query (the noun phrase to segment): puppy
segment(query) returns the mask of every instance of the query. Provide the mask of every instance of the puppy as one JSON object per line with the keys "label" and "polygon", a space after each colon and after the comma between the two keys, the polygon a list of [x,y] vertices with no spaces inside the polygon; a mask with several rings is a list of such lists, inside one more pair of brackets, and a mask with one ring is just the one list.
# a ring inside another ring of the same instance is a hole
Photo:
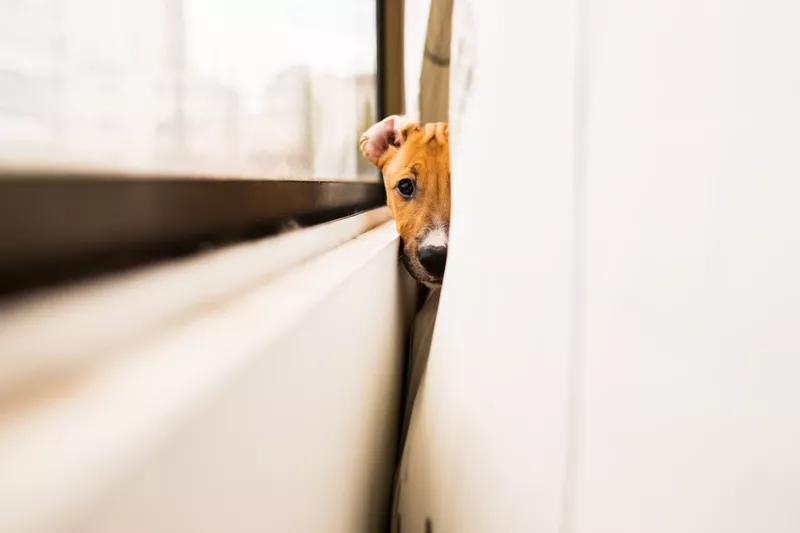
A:
{"label": "puppy", "polygon": [[360,138],[361,153],[382,171],[387,197],[387,203],[402,241],[402,260],[409,273],[420,282],[431,288],[441,287],[447,258],[450,217],[450,174],[448,125],[444,122],[421,125],[398,116],[391,116],[370,127]]}

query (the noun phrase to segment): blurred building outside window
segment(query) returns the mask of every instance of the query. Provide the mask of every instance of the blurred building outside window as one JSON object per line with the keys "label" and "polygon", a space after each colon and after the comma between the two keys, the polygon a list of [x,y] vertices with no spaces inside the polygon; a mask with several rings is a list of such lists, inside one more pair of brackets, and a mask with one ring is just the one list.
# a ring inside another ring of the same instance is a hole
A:
{"label": "blurred building outside window", "polygon": [[358,179],[377,179],[376,171],[358,154],[358,136],[376,119],[376,1],[367,0],[0,0],[0,166],[13,165],[92,168],[149,173],[186,173],[220,177]]}

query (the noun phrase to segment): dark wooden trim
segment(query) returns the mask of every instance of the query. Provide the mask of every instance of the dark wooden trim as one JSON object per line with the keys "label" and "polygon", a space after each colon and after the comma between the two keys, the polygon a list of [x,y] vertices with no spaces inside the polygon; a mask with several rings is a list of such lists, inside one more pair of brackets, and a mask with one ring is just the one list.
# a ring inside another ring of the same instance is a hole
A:
{"label": "dark wooden trim", "polygon": [[386,86],[387,80],[386,63],[383,59],[386,53],[386,48],[385,37],[386,33],[385,26],[385,0],[376,0],[376,55],[377,59],[376,72],[376,86],[377,91],[376,100],[376,112],[375,121],[379,121],[386,116]]}
{"label": "dark wooden trim", "polygon": [[268,235],[277,232],[289,220],[304,224],[321,223],[385,204],[385,191],[382,182],[305,180],[238,180],[154,177],[10,174],[5,173],[0,176],[0,295],[7,295],[31,288],[141,264],[156,259],[191,253],[207,246]]}
{"label": "dark wooden trim", "polygon": [[377,121],[392,114],[403,114],[405,110],[404,101],[404,0],[377,0],[378,48],[378,114]]}

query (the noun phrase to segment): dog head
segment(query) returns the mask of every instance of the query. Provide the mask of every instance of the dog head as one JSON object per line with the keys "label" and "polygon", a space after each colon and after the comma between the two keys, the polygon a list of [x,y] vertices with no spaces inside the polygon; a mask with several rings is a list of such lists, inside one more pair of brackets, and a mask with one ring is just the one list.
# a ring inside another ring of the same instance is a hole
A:
{"label": "dog head", "polygon": [[382,171],[387,195],[387,202],[403,244],[403,261],[410,274],[421,282],[432,287],[440,286],[443,278],[447,256],[450,216],[450,174],[448,125],[444,123],[420,125],[414,122],[409,122],[398,116],[391,116],[372,126],[361,136],[360,143],[362,154]]}

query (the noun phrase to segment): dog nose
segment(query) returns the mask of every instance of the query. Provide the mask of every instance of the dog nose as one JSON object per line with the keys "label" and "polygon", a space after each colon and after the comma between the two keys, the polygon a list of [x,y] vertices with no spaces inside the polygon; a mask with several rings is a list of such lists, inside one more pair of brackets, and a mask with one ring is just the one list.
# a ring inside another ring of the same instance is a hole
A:
{"label": "dog nose", "polygon": [[444,274],[447,257],[447,247],[443,246],[428,246],[420,248],[418,255],[420,264],[424,267],[427,272],[436,278],[442,278]]}

